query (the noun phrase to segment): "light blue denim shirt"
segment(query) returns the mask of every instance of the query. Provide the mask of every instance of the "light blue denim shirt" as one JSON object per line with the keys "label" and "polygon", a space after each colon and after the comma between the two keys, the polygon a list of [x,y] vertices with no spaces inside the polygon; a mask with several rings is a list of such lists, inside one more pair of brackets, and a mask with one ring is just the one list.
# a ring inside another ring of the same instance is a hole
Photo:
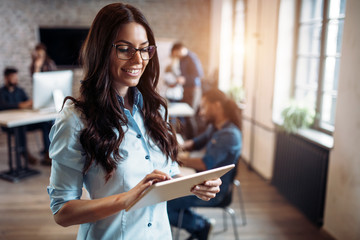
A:
{"label": "light blue denim shirt", "polygon": [[[84,151],[79,141],[80,133],[84,125],[80,114],[72,104],[67,104],[59,115],[50,133],[51,144],[49,151],[52,162],[50,181],[48,188],[51,202],[50,206],[54,215],[67,201],[81,198],[83,186],[89,192],[90,199],[96,199],[128,191],[137,185],[146,175],[157,169],[173,176],[179,173],[178,166],[165,156],[146,134],[143,115],[141,111],[143,100],[140,92],[134,87],[135,95],[132,115],[127,109],[124,110],[129,122],[128,126],[124,126],[125,135],[120,147],[120,153],[124,158],[118,165],[115,173],[106,184],[104,178],[106,173],[100,165],[93,165],[85,176],[81,173],[85,162]],[[137,239],[171,239],[171,232],[166,209],[166,201],[158,204],[133,211],[127,212],[123,210],[105,219],[80,225],[77,239],[114,239],[118,240]]]}

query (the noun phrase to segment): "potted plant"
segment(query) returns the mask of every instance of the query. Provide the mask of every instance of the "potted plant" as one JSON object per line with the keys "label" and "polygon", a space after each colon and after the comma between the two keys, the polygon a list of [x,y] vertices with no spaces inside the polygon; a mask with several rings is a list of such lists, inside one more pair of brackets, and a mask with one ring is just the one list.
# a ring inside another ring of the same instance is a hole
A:
{"label": "potted plant", "polygon": [[293,101],[291,101],[289,105],[282,110],[281,116],[283,117],[283,121],[282,128],[288,133],[295,133],[301,128],[305,128],[309,127],[313,124],[315,117],[315,113],[314,109],[310,108],[311,107],[304,106],[297,102]]}
{"label": "potted plant", "polygon": [[230,87],[227,93],[228,96],[237,103],[240,104],[242,104],[244,102],[245,98],[245,92],[243,87],[241,86],[234,85]]}

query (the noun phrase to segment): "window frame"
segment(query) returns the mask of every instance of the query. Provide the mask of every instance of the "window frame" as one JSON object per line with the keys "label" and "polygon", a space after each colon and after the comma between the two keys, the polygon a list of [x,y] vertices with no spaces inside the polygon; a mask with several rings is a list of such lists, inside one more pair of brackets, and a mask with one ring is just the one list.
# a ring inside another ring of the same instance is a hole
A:
{"label": "window frame", "polygon": [[[324,86],[325,78],[324,80],[325,72],[325,68],[326,60],[328,56],[326,52],[327,44],[328,29],[331,22],[334,20],[344,21],[346,13],[344,15],[340,15],[336,18],[330,18],[330,13],[329,8],[331,0],[323,0],[322,9],[321,19],[319,23],[321,23],[319,50],[318,63],[317,83],[317,87],[315,97],[315,110],[316,114],[312,128],[319,131],[332,135],[335,127],[322,121],[322,117],[323,111],[322,107],[323,105],[323,95],[325,91]],[[301,12],[302,8],[303,0],[299,0],[296,5],[295,28],[294,46],[293,53],[294,58],[292,66],[293,70],[292,82],[291,87],[291,93],[292,98],[296,99],[296,90],[304,88],[297,88],[297,77],[298,67],[297,65],[299,60],[302,59],[303,55],[301,55],[299,50],[301,45],[300,45],[299,41],[301,26],[305,26],[301,19]],[[335,58],[341,61],[341,51]],[[337,102],[337,94],[338,90],[337,88],[334,94]],[[311,57],[311,59],[315,59],[315,57]],[[343,35],[343,32],[340,34]],[[336,111],[336,104],[335,109]],[[341,44],[342,47],[342,41]]]}

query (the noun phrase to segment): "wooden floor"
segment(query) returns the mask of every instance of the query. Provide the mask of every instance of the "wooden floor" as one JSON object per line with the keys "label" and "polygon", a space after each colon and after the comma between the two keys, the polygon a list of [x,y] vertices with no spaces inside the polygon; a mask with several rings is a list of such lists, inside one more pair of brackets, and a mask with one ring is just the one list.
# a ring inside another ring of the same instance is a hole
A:
{"label": "wooden floor", "polygon": [[[238,178],[241,182],[242,189],[246,212],[247,222],[246,226],[241,226],[239,203],[236,193],[232,205],[237,214],[237,228],[240,234],[240,239],[245,240],[317,240],[334,239],[325,234],[320,230],[309,222],[298,210],[292,206],[278,193],[276,189],[267,182],[260,178],[255,172],[249,171],[246,165],[242,163],[239,170],[240,172]],[[17,183],[11,183],[0,179],[0,240],[16,240],[20,239],[31,240],[63,240],[76,239],[77,226],[62,228],[54,223],[49,206],[49,199],[46,190],[50,172],[50,168],[38,165],[32,167],[41,171],[41,174],[27,179]],[[5,134],[0,131],[0,172],[8,169],[7,163],[8,157]],[[33,154],[39,156],[40,147],[42,146],[40,133],[35,132],[28,135],[29,146]],[[214,230],[218,231],[222,225],[222,212],[219,210],[210,210],[198,209],[198,211],[211,218],[215,218],[217,222],[216,226]],[[212,240],[227,240],[234,239],[233,231],[230,220],[228,232],[212,235]],[[180,239],[186,239],[188,235],[185,231],[180,231]]]}

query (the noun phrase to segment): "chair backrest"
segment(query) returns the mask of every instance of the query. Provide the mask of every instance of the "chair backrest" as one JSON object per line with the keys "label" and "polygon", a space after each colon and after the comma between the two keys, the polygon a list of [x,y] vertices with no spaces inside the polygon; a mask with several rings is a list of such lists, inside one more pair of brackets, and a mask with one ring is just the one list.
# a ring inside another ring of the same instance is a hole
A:
{"label": "chair backrest", "polygon": [[229,172],[229,174],[231,174],[230,180],[231,179],[230,183],[228,187],[227,192],[224,197],[222,201],[215,207],[223,207],[221,208],[227,207],[231,204],[232,200],[233,191],[234,187],[234,180],[237,174],[238,162],[235,165],[234,169]]}

